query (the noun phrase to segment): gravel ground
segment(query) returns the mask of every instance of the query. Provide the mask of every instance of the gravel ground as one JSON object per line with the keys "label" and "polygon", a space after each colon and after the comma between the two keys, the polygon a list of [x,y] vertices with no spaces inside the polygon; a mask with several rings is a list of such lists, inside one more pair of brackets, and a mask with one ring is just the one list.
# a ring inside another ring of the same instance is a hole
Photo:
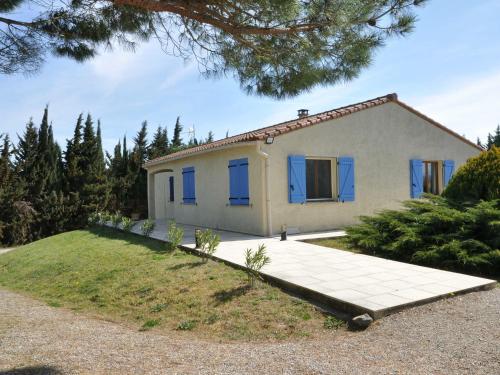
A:
{"label": "gravel ground", "polygon": [[368,330],[361,332],[327,331],[319,338],[282,342],[235,342],[225,343],[201,341],[177,332],[162,335],[154,332],[139,332],[128,327],[88,317],[60,308],[52,308],[32,299],[0,289],[0,374],[249,374],[493,374],[500,374],[500,287],[490,291],[472,293],[407,310],[375,322]]}

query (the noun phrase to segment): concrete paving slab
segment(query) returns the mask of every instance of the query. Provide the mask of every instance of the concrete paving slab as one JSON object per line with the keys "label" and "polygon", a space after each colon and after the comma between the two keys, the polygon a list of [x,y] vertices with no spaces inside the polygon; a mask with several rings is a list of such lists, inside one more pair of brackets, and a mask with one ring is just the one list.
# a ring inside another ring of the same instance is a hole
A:
{"label": "concrete paving slab", "polygon": [[[354,314],[367,313],[376,319],[408,307],[429,302],[452,295],[477,290],[494,288],[496,281],[379,258],[363,254],[357,254],[341,250],[328,248],[303,242],[304,239],[325,238],[346,235],[341,231],[333,231],[289,236],[287,241],[281,241],[276,237],[268,238],[239,233],[216,230],[221,238],[221,242],[214,257],[237,267],[244,267],[244,253],[247,248],[255,249],[263,243],[272,262],[263,268],[262,275],[276,284],[314,302]],[[186,249],[195,250],[194,231],[196,227],[177,223],[184,228],[185,235],[183,245]],[[167,224],[166,220],[157,220],[152,237],[166,242]],[[132,228],[135,233],[140,234],[140,224]]]}

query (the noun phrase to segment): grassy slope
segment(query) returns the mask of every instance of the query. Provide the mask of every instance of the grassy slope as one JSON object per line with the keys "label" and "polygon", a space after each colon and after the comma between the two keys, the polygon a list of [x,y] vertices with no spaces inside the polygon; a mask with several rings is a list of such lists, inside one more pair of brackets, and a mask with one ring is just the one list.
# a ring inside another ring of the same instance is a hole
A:
{"label": "grassy slope", "polygon": [[250,291],[246,287],[246,274],[223,264],[211,261],[205,264],[196,256],[180,251],[164,253],[165,243],[115,231],[111,229],[100,228],[89,231],[82,230],[65,233],[35,242],[0,256],[0,285],[37,297],[56,307],[61,306],[85,312],[115,321],[131,323],[138,328],[155,326],[155,329],[177,330],[180,325],[202,336],[237,339],[285,338],[292,336],[307,336],[321,328],[325,317],[310,305],[290,297],[276,288],[264,284]]}

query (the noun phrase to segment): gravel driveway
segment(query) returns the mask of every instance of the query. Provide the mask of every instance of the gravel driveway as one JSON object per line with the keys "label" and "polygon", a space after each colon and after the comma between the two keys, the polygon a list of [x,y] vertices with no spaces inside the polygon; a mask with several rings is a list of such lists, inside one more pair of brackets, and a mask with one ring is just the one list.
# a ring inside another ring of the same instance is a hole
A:
{"label": "gravel driveway", "polygon": [[414,308],[382,319],[363,332],[326,332],[320,339],[307,339],[290,342],[239,343],[224,343],[195,340],[178,332],[164,335],[153,332],[141,332],[109,322],[82,316],[61,308],[52,308],[34,300],[5,290],[0,290],[0,375],[9,374],[238,374],[480,374],[500,374],[500,288],[488,291],[473,293]]}

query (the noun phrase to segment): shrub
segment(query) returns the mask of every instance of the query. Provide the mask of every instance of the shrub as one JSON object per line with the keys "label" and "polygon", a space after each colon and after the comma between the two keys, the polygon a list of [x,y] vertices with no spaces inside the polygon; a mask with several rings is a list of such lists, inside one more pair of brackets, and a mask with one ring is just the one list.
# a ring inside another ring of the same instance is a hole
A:
{"label": "shrub", "polygon": [[110,220],[114,228],[118,228],[119,225],[122,221],[122,217],[120,213],[119,212],[115,212],[117,213],[110,215]]}
{"label": "shrub", "polygon": [[192,330],[196,325],[196,321],[192,320],[186,320],[188,321],[183,321],[178,324],[177,329],[178,330]]}
{"label": "shrub", "polygon": [[453,270],[498,276],[500,272],[500,200],[484,201],[471,205],[465,205],[436,196],[425,196],[426,199],[403,202],[405,209],[400,211],[388,210],[371,217],[365,216],[361,217],[362,223],[348,228],[346,240],[352,245],[368,253],[392,259]]}
{"label": "shrub", "polygon": [[149,219],[146,219],[141,226],[141,230],[143,235],[149,237],[152,233],[155,227],[155,223],[153,220]]}
{"label": "shrub", "polygon": [[344,321],[335,317],[330,315],[325,318],[323,325],[325,329],[337,329],[343,326],[345,323]]}
{"label": "shrub", "polygon": [[168,246],[170,251],[177,249],[182,242],[184,235],[184,231],[182,227],[177,227],[176,223],[172,220],[169,224],[167,234],[168,238]]}
{"label": "shrub", "polygon": [[266,254],[265,244],[260,244],[255,252],[252,251],[252,249],[246,249],[245,254],[245,264],[247,275],[248,275],[249,285],[253,287],[255,283],[256,278],[259,278],[260,276],[259,272],[265,265],[270,263],[271,260]]}
{"label": "shrub", "polygon": [[105,225],[111,220],[111,216],[109,212],[105,211],[104,212],[100,212],[98,213],[99,217],[99,224],[104,225]]}
{"label": "shrub", "polygon": [[148,330],[154,327],[159,325],[160,324],[160,320],[156,319],[152,319],[147,321],[142,325],[141,330],[143,331]]}
{"label": "shrub", "polygon": [[198,238],[200,246],[199,249],[205,261],[207,261],[209,256],[211,256],[215,253],[218,246],[220,242],[220,236],[214,233],[209,229],[207,229],[202,231],[198,232]]}
{"label": "shrub", "polygon": [[95,213],[91,213],[88,217],[88,221],[87,219],[88,224],[92,226],[100,223],[100,214],[97,212],[93,212]]}
{"label": "shrub", "polygon": [[500,199],[500,148],[493,146],[490,150],[468,160],[466,164],[459,168],[444,191],[442,195],[456,201],[471,201]]}
{"label": "shrub", "polygon": [[122,217],[121,223],[122,225],[122,230],[124,230],[126,232],[130,232],[133,227],[135,223],[128,217]]}

